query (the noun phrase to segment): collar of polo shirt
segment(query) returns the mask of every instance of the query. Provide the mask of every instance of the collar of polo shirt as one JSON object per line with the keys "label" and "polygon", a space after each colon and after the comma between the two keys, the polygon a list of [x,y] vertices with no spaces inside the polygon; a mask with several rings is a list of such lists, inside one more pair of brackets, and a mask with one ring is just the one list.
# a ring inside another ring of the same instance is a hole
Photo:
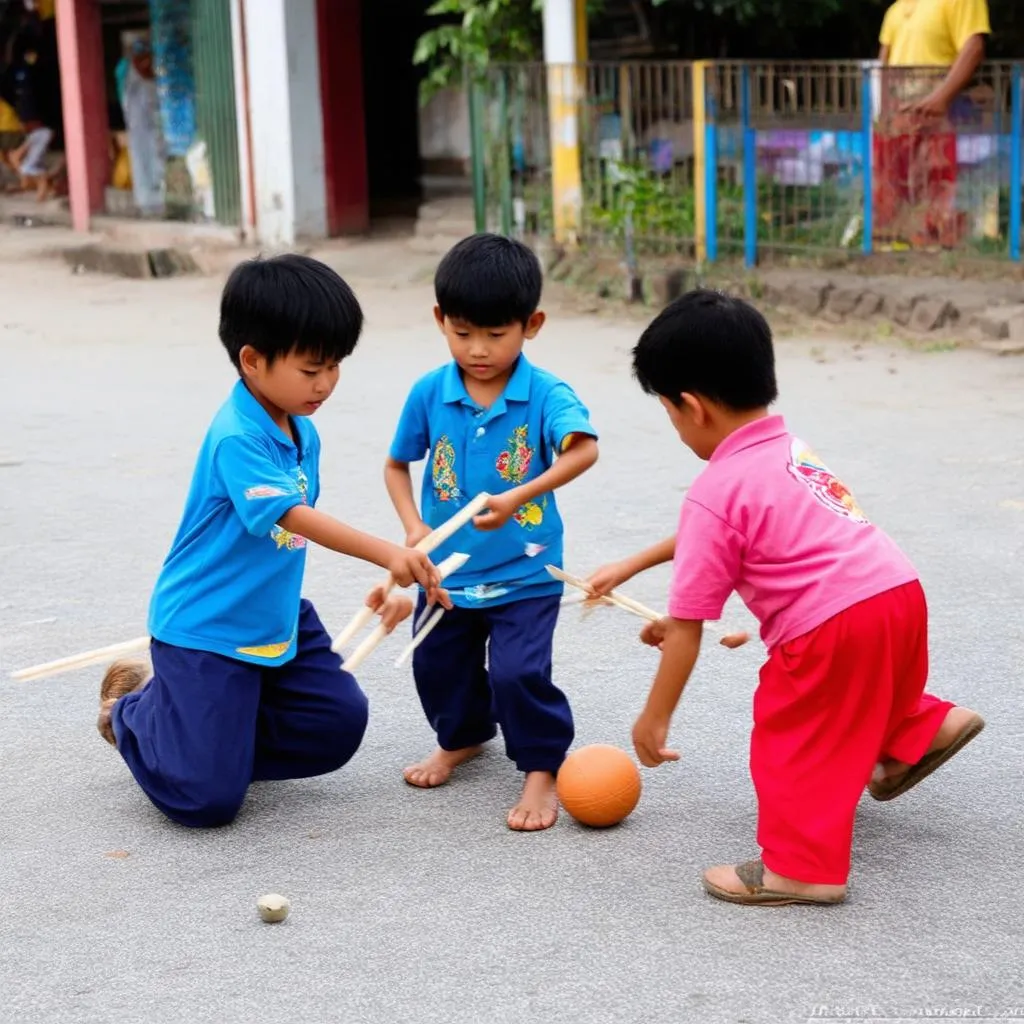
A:
{"label": "collar of polo shirt", "polygon": [[[506,412],[508,402],[530,402],[532,368],[525,356],[521,354],[503,392],[495,401],[487,412],[487,420]],[[453,360],[449,363],[443,382],[442,399],[445,404],[462,404],[475,409],[480,407],[468,393],[461,375],[457,362]]]}
{"label": "collar of polo shirt", "polygon": [[242,415],[251,420],[275,442],[287,448],[302,451],[301,424],[301,417],[292,417],[292,424],[295,437],[294,441],[288,437],[274,421],[267,411],[249,390],[243,380],[239,378],[232,395],[232,402]]}

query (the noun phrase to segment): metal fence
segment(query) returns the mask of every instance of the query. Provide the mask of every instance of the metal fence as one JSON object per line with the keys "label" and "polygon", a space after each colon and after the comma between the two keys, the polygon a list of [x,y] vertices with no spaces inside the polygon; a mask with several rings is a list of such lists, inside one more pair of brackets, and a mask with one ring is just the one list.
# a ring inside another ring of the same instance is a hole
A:
{"label": "metal fence", "polygon": [[645,247],[673,249],[692,244],[694,235],[693,173],[692,158],[692,67],[688,64],[627,64],[552,67],[532,64],[493,68],[486,81],[470,92],[475,154],[480,154],[477,185],[478,218],[492,230],[543,236],[553,231],[552,151],[548,96],[555,91],[577,96],[576,122],[578,135],[581,234],[591,244],[625,244],[631,237]]}
{"label": "metal fence", "polygon": [[[987,64],[943,116],[915,109],[944,77],[942,69],[883,69],[874,62],[708,63],[601,63],[559,68],[532,64],[496,67],[471,91],[478,225],[511,233],[544,237],[555,230],[554,203],[566,180],[579,182],[576,224],[583,243],[651,253],[688,253],[706,260],[741,254],[749,265],[774,252],[941,250],[977,256],[1021,259],[1022,105],[1023,64]],[[565,141],[574,142],[578,165],[551,177]],[[550,99],[572,97],[572,134],[560,112],[553,120]]]}

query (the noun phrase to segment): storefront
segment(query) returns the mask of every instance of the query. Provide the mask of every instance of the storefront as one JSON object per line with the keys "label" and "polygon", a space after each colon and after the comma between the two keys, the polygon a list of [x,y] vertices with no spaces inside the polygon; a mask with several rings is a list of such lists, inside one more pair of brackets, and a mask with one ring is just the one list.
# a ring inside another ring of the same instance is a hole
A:
{"label": "storefront", "polygon": [[231,43],[231,0],[56,0],[56,32],[59,44],[70,205],[75,228],[85,231],[96,214],[238,225],[241,217],[238,163],[238,139]]}

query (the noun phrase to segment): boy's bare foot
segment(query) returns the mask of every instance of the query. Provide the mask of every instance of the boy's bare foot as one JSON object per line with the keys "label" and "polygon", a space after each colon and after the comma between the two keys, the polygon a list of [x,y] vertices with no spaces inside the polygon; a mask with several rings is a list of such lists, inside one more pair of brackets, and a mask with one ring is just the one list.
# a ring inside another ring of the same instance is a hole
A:
{"label": "boy's bare foot", "polygon": [[947,714],[927,752],[916,765],[894,760],[888,760],[876,765],[868,788],[874,799],[889,800],[901,795],[929,775],[981,732],[985,724],[980,715],[968,708],[954,707]]}
{"label": "boy's bare foot", "polygon": [[109,666],[101,684],[99,712],[97,727],[102,737],[111,745],[116,746],[116,741],[112,727],[111,716],[112,708],[121,697],[142,687],[150,676],[150,666],[144,661],[117,660]]}
{"label": "boy's bare foot", "polygon": [[453,751],[449,751],[439,748],[421,762],[404,768],[403,777],[408,784],[421,788],[435,788],[448,782],[455,768],[480,754],[483,749],[482,745]]}
{"label": "boy's bare foot", "polygon": [[784,905],[788,903],[832,904],[842,903],[846,895],[846,885],[827,885],[806,883],[784,877],[773,872],[759,860],[740,865],[719,865],[708,869],[704,874],[704,888],[711,896],[731,902],[753,905]]}
{"label": "boy's bare foot", "polygon": [[516,831],[539,831],[549,828],[556,823],[558,812],[558,801],[556,792],[555,777],[552,773],[543,771],[526,772],[522,795],[518,803],[508,812],[507,823],[509,828]]}

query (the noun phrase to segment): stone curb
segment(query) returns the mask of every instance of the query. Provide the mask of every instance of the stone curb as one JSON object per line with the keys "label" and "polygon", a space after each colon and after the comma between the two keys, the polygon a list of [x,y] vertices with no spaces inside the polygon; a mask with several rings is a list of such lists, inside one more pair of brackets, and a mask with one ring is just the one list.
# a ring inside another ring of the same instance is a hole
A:
{"label": "stone curb", "polygon": [[91,272],[136,279],[167,278],[202,272],[201,268],[191,254],[183,250],[171,248],[149,249],[124,248],[101,243],[61,250],[64,260],[77,273]]}
{"label": "stone curb", "polygon": [[632,275],[621,260],[580,252],[567,252],[547,241],[534,246],[549,278],[607,297],[621,296],[627,301],[644,301],[659,310],[687,290],[697,286],[720,287],[767,306],[840,325],[887,322],[912,335],[954,338],[1000,355],[1024,354],[1024,286],[1014,283],[995,284],[938,278],[881,277],[871,278],[855,274],[809,270],[767,270],[742,273],[743,277],[724,280],[731,270],[717,267],[702,276],[691,266],[659,267]]}

